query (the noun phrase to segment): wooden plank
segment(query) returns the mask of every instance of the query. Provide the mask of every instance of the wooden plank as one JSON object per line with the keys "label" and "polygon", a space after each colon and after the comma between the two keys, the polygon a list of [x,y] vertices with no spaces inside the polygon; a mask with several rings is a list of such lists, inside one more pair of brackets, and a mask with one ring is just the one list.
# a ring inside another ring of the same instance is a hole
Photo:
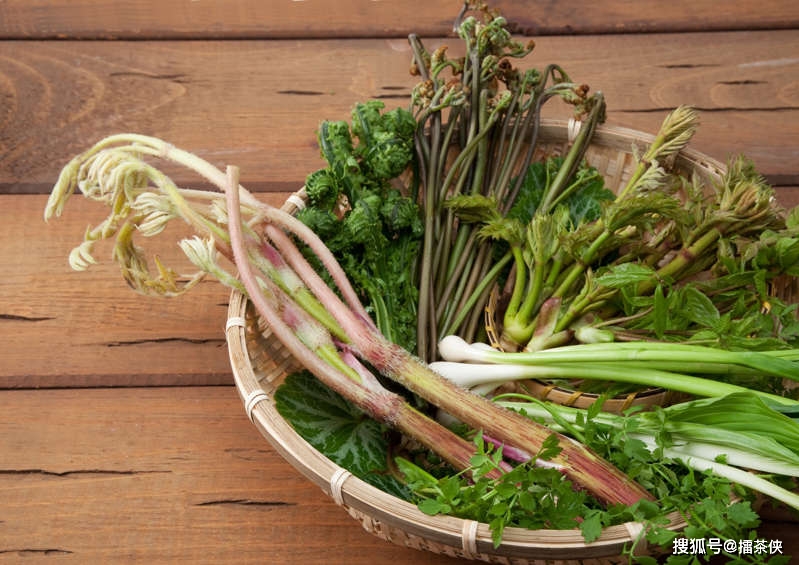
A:
{"label": "wooden plank", "polygon": [[[228,291],[215,281],[202,282],[186,296],[174,298],[146,297],[134,293],[123,281],[117,266],[110,261],[110,246],[99,246],[95,255],[100,263],[86,272],[73,272],[66,263],[69,251],[80,242],[87,225],[96,224],[105,217],[105,211],[80,197],[69,202],[67,212],[60,220],[45,225],[42,214],[46,200],[43,196],[3,195],[0,200],[0,262],[7,268],[0,282],[0,341],[3,351],[0,367],[0,388],[215,384],[232,382],[224,337]],[[139,241],[179,272],[194,272],[174,243],[189,233],[175,229],[152,241]],[[286,195],[272,194],[264,199],[276,205],[285,201]]]}
{"label": "wooden plank", "polygon": [[[410,56],[405,40],[302,41],[4,42],[0,51],[0,96],[5,102],[0,111],[0,192],[47,192],[65,161],[103,136],[127,130],[157,136],[196,153],[221,167],[230,162],[241,166],[243,182],[255,190],[284,191],[296,189],[307,173],[321,165],[314,133],[321,119],[346,119],[354,102],[381,97],[390,105],[406,105],[414,81],[407,72]],[[799,146],[796,142],[799,119],[799,59],[789,54],[799,52],[799,31],[762,32],[544,37],[526,65],[539,67],[558,61],[574,78],[604,92],[609,104],[608,123],[654,132],[667,111],[681,103],[701,109],[703,125],[693,146],[718,159],[745,151],[775,184],[799,184]],[[197,182],[183,172],[175,178],[180,182]],[[549,115],[566,115],[555,105],[551,105]],[[430,40],[430,48],[450,40]]]}
{"label": "wooden plank", "polygon": [[[224,3],[135,0],[6,0],[0,3],[0,38],[193,38],[404,37],[411,32],[429,36],[449,34],[460,5],[457,1],[366,2],[354,0],[335,1],[335,10],[310,1],[252,0],[230,0]],[[499,0],[489,3],[516,25],[518,32],[534,35],[637,32],[775,29],[795,27],[799,21],[799,6],[790,0],[765,0],[759,3],[727,2],[722,9],[715,0],[677,0],[666,3],[655,0],[606,0],[602,2],[579,0],[569,3]]]}
{"label": "wooden plank", "polygon": [[458,561],[389,544],[367,533],[317,487],[284,462],[247,419],[234,387],[200,387],[192,388],[0,391],[0,497],[3,501],[0,522],[0,563],[39,563],[55,559],[60,563],[248,563],[388,565],[395,563],[454,564]]}
{"label": "wooden plank", "polygon": [[[67,254],[80,240],[87,225],[96,224],[104,212],[78,196],[70,201],[63,218],[46,225],[40,220],[46,197],[39,195],[0,195],[0,263],[6,266],[5,275],[0,280],[0,343],[4,344],[0,368],[0,389],[11,388],[229,384],[232,380],[224,337],[228,291],[215,281],[203,282],[187,296],[170,299],[138,296],[124,284],[115,265],[111,263],[107,246],[97,251],[96,258],[101,262],[86,272],[72,272],[67,265]],[[166,264],[177,267],[185,263],[173,244],[182,233],[175,229],[159,239],[141,243],[158,254]],[[799,205],[799,186],[778,188],[779,202],[788,207]],[[284,201],[287,194],[261,194],[264,200],[276,205]]]}
{"label": "wooden plank", "polygon": [[[0,563],[44,563],[57,558],[59,563],[210,563],[243,564],[268,563],[316,565],[339,563],[370,565],[413,563],[420,565],[454,565],[462,561],[393,545],[368,534],[314,485],[287,464],[247,420],[237,394],[232,387],[0,391],[0,491],[3,501],[0,522]],[[799,555],[794,522],[768,522],[759,530],[762,539],[783,541],[783,553]]]}

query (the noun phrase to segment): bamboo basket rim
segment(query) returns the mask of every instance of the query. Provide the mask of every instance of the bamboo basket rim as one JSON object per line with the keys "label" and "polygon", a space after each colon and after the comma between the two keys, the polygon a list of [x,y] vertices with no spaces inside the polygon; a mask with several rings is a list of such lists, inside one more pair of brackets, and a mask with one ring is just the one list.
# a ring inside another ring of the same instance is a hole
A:
{"label": "bamboo basket rim", "polygon": [[[384,539],[419,549],[465,558],[500,563],[545,563],[551,561],[578,563],[588,559],[593,563],[611,562],[644,530],[641,523],[633,522],[607,527],[595,542],[585,543],[579,530],[531,530],[513,527],[505,528],[501,545],[494,548],[488,524],[448,516],[428,516],[414,505],[384,492],[352,475],[314,449],[278,413],[273,398],[274,384],[257,375],[251,354],[252,334],[260,330],[255,329],[247,298],[235,289],[230,296],[225,333],[234,380],[248,417],[264,437],[288,462],[342,506],[370,532]],[[630,154],[634,144],[645,145],[654,139],[653,135],[631,129],[612,126],[599,126],[590,146],[602,146]],[[699,170],[710,177],[717,177],[725,168],[720,162],[687,147],[675,157],[675,165]],[[575,132],[575,125],[561,120],[542,120],[538,143],[567,143]],[[288,199],[282,209],[293,212],[303,204],[303,191],[299,190]],[[668,528],[681,529],[686,525],[678,512],[670,514]],[[278,371],[289,372],[292,359],[274,360]],[[656,548],[648,548],[643,538],[636,547],[636,552],[647,553]],[[267,329],[261,337],[277,342]]]}

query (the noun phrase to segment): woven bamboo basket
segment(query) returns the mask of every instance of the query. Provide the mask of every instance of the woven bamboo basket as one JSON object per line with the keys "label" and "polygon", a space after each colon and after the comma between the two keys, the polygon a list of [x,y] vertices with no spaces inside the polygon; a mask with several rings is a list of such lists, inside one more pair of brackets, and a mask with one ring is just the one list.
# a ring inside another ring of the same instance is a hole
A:
{"label": "woven bamboo basket", "polygon": [[[278,452],[303,475],[316,484],[370,533],[396,544],[441,554],[492,563],[541,565],[552,563],[567,565],[595,565],[628,562],[621,554],[642,532],[643,524],[629,523],[606,528],[598,540],[587,545],[578,530],[533,530],[506,528],[501,546],[494,548],[488,524],[446,516],[428,516],[411,504],[381,491],[357,478],[322,455],[301,438],[279,414],[273,401],[273,394],[285,376],[300,368],[296,361],[256,316],[246,297],[234,290],[230,298],[226,331],[229,354],[236,385],[248,417]],[[588,162],[604,174],[607,186],[612,189],[623,186],[634,168],[633,145],[644,149],[654,136],[623,128],[599,127],[586,156]],[[538,149],[540,156],[558,154],[566,150],[575,131],[573,125],[562,122],[547,121],[542,124]],[[673,166],[686,172],[695,172],[709,180],[717,178],[723,170],[722,164],[697,152],[686,150],[676,157]],[[301,191],[287,199],[284,209],[292,214],[305,204]],[[650,391],[639,396],[637,401],[664,404],[663,391]],[[635,550],[655,555],[665,549],[649,547],[642,540]],[[669,527],[680,530],[685,524],[676,512],[671,518]],[[620,402],[629,403],[637,400],[624,398]]]}

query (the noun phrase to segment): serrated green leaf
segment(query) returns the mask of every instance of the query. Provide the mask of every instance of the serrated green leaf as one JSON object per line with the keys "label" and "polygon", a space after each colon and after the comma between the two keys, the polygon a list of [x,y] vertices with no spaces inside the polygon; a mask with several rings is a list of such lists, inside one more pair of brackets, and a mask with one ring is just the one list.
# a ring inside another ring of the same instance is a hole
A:
{"label": "serrated green leaf", "polygon": [[633,460],[646,461],[650,459],[650,453],[646,445],[643,441],[629,437],[622,447],[625,454]]}
{"label": "serrated green leaf", "polygon": [[519,494],[518,501],[521,508],[526,511],[530,513],[534,512],[538,505],[537,499],[530,491],[524,491]]}
{"label": "serrated green leaf", "polygon": [[557,456],[562,450],[559,444],[559,438],[554,434],[550,434],[543,442],[540,450],[536,457],[543,460],[549,460]]}
{"label": "serrated green leaf", "polygon": [[799,229],[799,205],[790,210],[786,217],[786,227],[792,230]]}
{"label": "serrated green leaf", "polygon": [[703,326],[712,326],[712,323],[720,318],[720,313],[709,297],[691,285],[685,288],[682,296],[683,300],[683,306],[682,315],[693,322]]}
{"label": "serrated green leaf", "polygon": [[647,541],[655,546],[668,547],[672,545],[674,539],[680,535],[678,532],[663,528],[657,528],[649,531],[646,537]]}
{"label": "serrated green leaf", "polygon": [[756,527],[760,521],[759,516],[751,507],[750,503],[747,501],[739,501],[730,505],[727,510],[727,519],[738,525],[744,527]]}
{"label": "serrated green leaf", "polygon": [[611,201],[615,199],[614,193],[605,187],[604,180],[595,168],[584,167],[578,170],[574,184],[579,185],[565,202],[569,212],[573,225],[595,221],[601,215],[602,203]]}
{"label": "serrated green leaf", "polygon": [[600,537],[603,527],[602,522],[601,513],[597,511],[592,511],[585,515],[579,525],[582,535],[586,543],[591,543]]}
{"label": "serrated green leaf", "polygon": [[[604,180],[595,168],[583,164],[576,174],[573,183],[574,189],[564,201],[559,203],[568,209],[571,222],[575,226],[596,220],[600,215],[603,203],[614,200],[615,194],[604,186]],[[535,162],[531,164],[526,172],[517,198],[507,217],[516,218],[525,223],[530,222],[540,205],[544,194],[555,177],[563,162],[563,157],[554,157],[542,162]]]}
{"label": "serrated green leaf", "polygon": [[461,194],[445,200],[444,207],[453,210],[458,218],[465,222],[471,223],[475,222],[480,223],[487,223],[498,219],[501,217],[498,209],[496,200],[481,194]]}
{"label": "serrated green leaf", "polygon": [[488,514],[491,516],[502,516],[507,515],[509,507],[507,502],[503,501],[499,501],[490,506]]}
{"label": "serrated green leaf", "polygon": [[776,244],[776,249],[779,266],[785,271],[789,271],[797,268],[797,264],[799,264],[799,239],[784,237],[778,240]]}
{"label": "serrated green leaf", "polygon": [[447,514],[451,512],[451,506],[436,499],[425,499],[418,503],[418,508],[425,514],[433,516],[440,514]]}
{"label": "serrated green leaf", "polygon": [[328,458],[367,482],[374,482],[378,488],[388,488],[390,493],[404,498],[408,496],[405,487],[387,475],[387,461],[389,445],[382,426],[364,414],[338,394],[324,386],[307,371],[289,375],[275,393],[276,406],[279,412],[306,441]]}
{"label": "serrated green leaf", "polygon": [[650,267],[635,263],[623,263],[617,266],[614,266],[597,278],[599,284],[608,288],[619,288],[631,285],[634,285],[651,280],[655,275],[655,271]]}
{"label": "serrated green leaf", "polygon": [[505,524],[504,520],[500,517],[493,519],[489,522],[489,526],[492,534],[492,539],[495,549],[501,545],[502,537],[504,532]]}
{"label": "serrated green leaf", "polygon": [[456,477],[444,477],[439,482],[439,488],[445,500],[452,501],[456,499],[460,492],[461,485],[460,480]]}

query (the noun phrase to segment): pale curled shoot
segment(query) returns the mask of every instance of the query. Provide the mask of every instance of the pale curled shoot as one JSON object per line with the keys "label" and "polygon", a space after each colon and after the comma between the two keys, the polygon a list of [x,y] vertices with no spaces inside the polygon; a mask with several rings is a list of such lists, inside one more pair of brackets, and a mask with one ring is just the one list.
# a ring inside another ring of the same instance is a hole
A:
{"label": "pale curled shoot", "polygon": [[664,120],[657,138],[644,155],[644,160],[649,161],[657,160],[661,161],[678,153],[686,147],[699,127],[699,117],[695,109],[688,106],[681,105],[668,114]]}
{"label": "pale curled shoot", "polygon": [[192,288],[204,278],[206,272],[200,271],[190,275],[179,274],[171,268],[164,265],[158,256],[154,255],[152,259],[154,272],[143,249],[134,243],[133,236],[136,232],[136,226],[132,223],[126,223],[118,232],[112,255],[113,259],[119,264],[124,280],[135,290],[144,294],[154,294],[166,296],[176,296],[184,293]]}
{"label": "pale curled shoot", "polygon": [[68,259],[68,263],[71,268],[76,271],[82,271],[86,270],[92,265],[97,264],[97,260],[92,256],[95,241],[89,237],[91,232],[87,229],[87,233],[84,237],[84,241],[80,244],[71,250]]}
{"label": "pale curled shoot", "polygon": [[[103,240],[113,240],[112,258],[119,264],[124,280],[138,292],[171,296],[184,293],[198,283],[204,276],[204,272],[182,275],[166,265],[156,256],[149,261],[144,250],[134,242],[134,235],[152,237],[160,234],[172,219],[181,218],[207,233],[224,236],[224,232],[207,216],[211,215],[208,198],[200,198],[198,202],[190,202],[172,180],[161,172],[142,160],[142,154],[151,154],[133,145],[114,146],[105,139],[94,147],[73,159],[63,170],[50,196],[45,211],[45,220],[61,214],[70,195],[77,189],[87,198],[101,203],[109,207],[108,216],[94,227],[87,228],[83,241],[72,250],[69,257],[69,266],[75,270],[85,270],[97,262],[93,254],[97,243]],[[185,191],[194,201],[202,191]],[[115,136],[118,140],[125,137]]]}
{"label": "pale curled shoot", "polygon": [[141,192],[133,201],[131,206],[139,219],[136,226],[140,233],[146,237],[152,237],[161,233],[166,227],[171,220],[177,217],[178,213],[170,200],[167,196],[153,192]]}
{"label": "pale curled shoot", "polygon": [[244,294],[246,292],[244,287],[238,279],[231,273],[222,267],[219,263],[221,255],[218,250],[214,240],[211,236],[205,239],[195,236],[181,240],[178,244],[183,252],[192,264],[199,268],[200,270],[218,280],[227,287],[235,289]]}

